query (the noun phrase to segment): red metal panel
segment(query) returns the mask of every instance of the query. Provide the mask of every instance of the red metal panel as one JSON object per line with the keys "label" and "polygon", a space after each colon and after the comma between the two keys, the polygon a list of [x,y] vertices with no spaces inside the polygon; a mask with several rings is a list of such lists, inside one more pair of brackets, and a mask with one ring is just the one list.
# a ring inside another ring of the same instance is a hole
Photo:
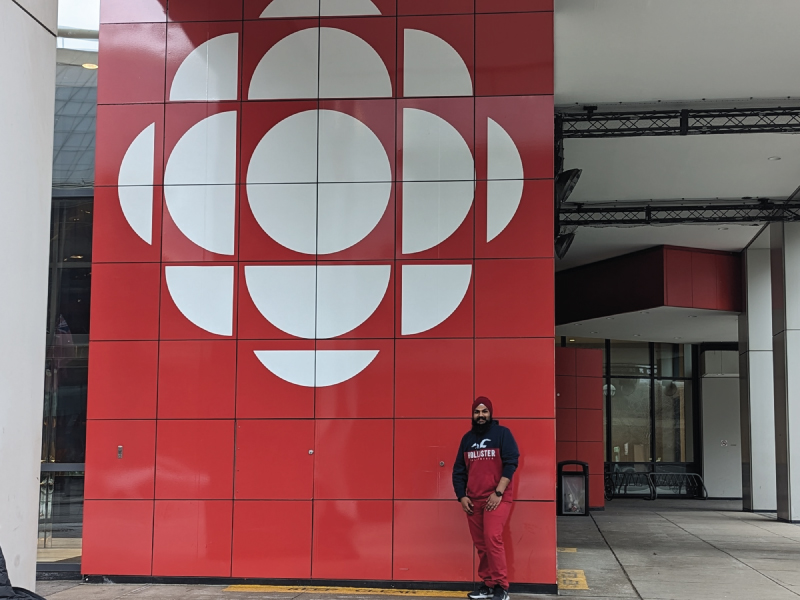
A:
{"label": "red metal panel", "polygon": [[95,264],[92,269],[91,316],[91,340],[158,340],[158,309],[160,277],[160,268],[158,264]]}
{"label": "red metal panel", "polygon": [[[95,187],[93,217],[93,254],[92,259],[94,263],[113,262],[158,262],[160,258],[161,222],[163,191],[161,187],[153,187],[153,205],[152,209],[153,221],[151,232],[152,244],[149,244],[139,237],[129,225],[122,212],[120,202],[120,190],[115,187]],[[131,105],[132,109],[140,106]]]}
{"label": "red metal panel", "polygon": [[470,339],[415,340],[397,339],[396,345],[395,417],[469,417],[471,399],[473,395],[473,383],[474,341]]}
{"label": "red metal panel", "polygon": [[578,460],[589,463],[590,474],[601,475],[604,473],[604,449],[602,441],[595,441],[587,442],[578,440],[577,445],[577,450]]}
{"label": "red metal panel", "polygon": [[156,421],[120,421],[87,421],[85,499],[152,499],[154,495]]}
{"label": "red metal panel", "polygon": [[[154,159],[153,170],[154,184],[160,186],[163,182],[164,104],[131,104],[121,105],[99,106],[97,110],[97,122],[95,174],[97,187],[117,187],[119,180],[120,169],[124,157],[128,149],[137,136],[149,126],[154,124]],[[135,247],[140,253],[150,255],[155,254],[155,245],[159,241],[160,235],[153,235],[154,246],[149,246],[137,237],[125,222],[117,199],[116,209],[123,221],[95,221],[95,225],[103,229],[112,225],[116,222],[123,224],[124,228],[105,231],[93,229],[94,245],[100,244],[100,257],[97,253],[98,248],[93,248],[93,258],[95,262],[116,261],[116,255],[103,260],[103,254],[107,246],[114,244],[115,248],[119,243],[114,241],[114,236],[133,237],[148,248]],[[148,262],[139,257],[126,256],[128,261]],[[160,255],[153,260],[159,260]],[[99,216],[95,213],[95,220]]]}
{"label": "red metal panel", "polygon": [[233,499],[234,426],[233,421],[203,420],[193,421],[187,420],[175,421],[159,420],[157,428],[156,480],[156,499]]}
{"label": "red metal panel", "polygon": [[511,419],[501,421],[505,426],[509,427],[517,442],[520,452],[519,465],[513,479],[513,499],[518,500],[555,500],[555,488],[556,482],[554,465],[556,461],[555,432],[555,419]]}
{"label": "red metal panel", "polygon": [[[392,518],[393,508],[391,500],[375,501],[334,501],[314,500],[313,531],[312,577],[326,579],[387,580],[392,578]],[[362,475],[374,472],[362,470]]]}
{"label": "red metal panel", "polygon": [[476,12],[481,13],[490,13],[517,12],[548,11],[552,12],[554,9],[554,4],[553,0],[476,0]]}
{"label": "red metal panel", "polygon": [[[502,128],[513,140],[520,154],[522,161],[524,179],[539,179],[536,198],[544,205],[546,191],[550,191],[549,205],[552,210],[552,183],[553,165],[553,119],[548,117],[553,113],[553,98],[549,96],[507,96],[476,98],[476,167],[478,180],[488,179],[488,139],[490,119]],[[517,258],[528,257],[552,257],[553,251],[552,243],[545,254],[528,255],[522,245],[527,238],[536,238],[535,243],[552,242],[553,231],[552,226],[548,232],[537,230],[538,236],[531,235],[531,230],[519,229],[516,233],[509,231],[509,235],[517,245],[507,256]],[[535,224],[524,219],[519,219],[531,227]],[[534,182],[526,182],[526,188],[530,189]],[[485,239],[486,235],[479,235],[478,240]],[[521,215],[517,212],[513,224]],[[485,228],[478,231],[485,232]]]}
{"label": "red metal panel", "polygon": [[589,504],[591,508],[601,508],[605,506],[604,489],[604,474],[589,474]]}
{"label": "red metal panel", "polygon": [[167,0],[151,0],[147,2],[138,2],[134,3],[129,0],[104,0],[100,6],[100,24],[114,23],[157,22],[164,22],[166,19],[166,8]]}
{"label": "red metal panel", "polygon": [[308,579],[311,575],[312,503],[308,501],[234,501],[232,568],[232,577],[265,578],[289,578]]}
{"label": "red metal panel", "polygon": [[477,337],[554,337],[554,278],[553,261],[549,259],[530,259],[526,260],[477,260],[475,269],[476,301],[475,328]]}
{"label": "red metal panel", "polygon": [[552,584],[556,582],[556,510],[553,502],[515,502],[504,533],[504,542],[508,559],[509,580],[516,583],[545,583]]}
{"label": "red metal panel", "polygon": [[556,439],[559,441],[577,441],[577,410],[573,409],[556,409]]}
{"label": "red metal panel", "polygon": [[166,33],[166,24],[160,23],[138,24],[105,24],[99,34],[100,46],[98,61],[103,64],[103,72],[98,90],[98,104],[162,103],[165,99]]}
{"label": "red metal panel", "polygon": [[742,294],[743,296],[742,268],[741,255],[733,255],[717,254],[716,259],[717,281],[717,297],[716,308],[719,310],[741,312],[743,309]]}
{"label": "red metal panel", "polygon": [[280,341],[253,341],[239,340],[238,346],[236,401],[236,414],[239,419],[294,419],[314,417],[314,389],[295,385],[278,377],[266,368],[257,357],[255,351],[305,351],[314,350],[315,344],[314,340]]}
{"label": "red metal panel", "polygon": [[393,578],[397,580],[424,581],[471,581],[473,568],[473,546],[465,515],[459,503],[451,501],[395,501],[394,509]]}
{"label": "red metal panel", "polygon": [[[576,408],[577,404],[577,388],[576,377],[566,376],[556,376],[556,382],[555,386],[556,394],[556,408]],[[559,353],[556,353],[557,358]]]}
{"label": "red metal panel", "polygon": [[476,17],[475,39],[476,59],[475,92],[477,96],[508,95],[549,95],[553,93],[553,13],[481,14]]}
{"label": "red metal panel", "polygon": [[[396,263],[398,282],[395,292],[396,296],[396,309],[395,334],[398,338],[407,339],[419,339],[432,338],[437,339],[474,338],[474,267],[471,261],[458,260],[440,261],[428,260],[423,263],[406,261]],[[472,274],[466,292],[458,305],[442,323],[417,334],[403,335],[402,331],[403,325],[402,304],[404,284],[403,276],[406,268],[413,268],[420,265],[469,265],[472,269]]]}
{"label": "red metal panel", "polygon": [[155,511],[153,543],[153,576],[164,576],[231,577],[231,550],[233,501],[203,501],[197,500],[171,501],[157,500],[155,504]]}
{"label": "red metal panel", "polygon": [[235,411],[235,397],[236,342],[227,341],[161,341],[159,355],[159,389],[158,416],[162,419],[220,419],[233,418]]}
{"label": "red metal panel", "polygon": [[337,419],[333,420],[317,420],[315,438],[314,497],[321,499],[392,499],[392,473],[386,466],[392,464],[393,446],[393,423],[391,419],[383,420],[362,419],[356,420]]}
{"label": "red metal panel", "polygon": [[84,501],[82,544],[81,573],[88,575],[131,575],[150,576],[151,572],[153,528],[153,500],[92,500],[88,499]]}
{"label": "red metal panel", "polygon": [[556,463],[569,460],[577,460],[577,445],[575,441],[562,441],[558,440],[556,443]]}
{"label": "red metal panel", "polygon": [[717,305],[717,294],[716,285],[717,281],[716,262],[716,254],[695,251],[691,253],[692,259],[692,307],[704,309],[716,309]]}
{"label": "red metal panel", "polygon": [[365,350],[377,350],[378,354],[364,370],[353,378],[337,385],[317,388],[315,395],[315,418],[392,418],[394,401],[394,340],[374,340],[321,340],[317,342],[317,351]]}
{"label": "red metal panel", "polygon": [[90,342],[88,387],[88,419],[155,419],[156,415],[158,358],[158,343],[154,341],[142,341],[138,342]]}
{"label": "red metal panel", "polygon": [[559,376],[574,376],[577,374],[576,369],[577,367],[576,348],[560,347],[555,347],[555,373]]}
{"label": "red metal panel", "polygon": [[604,373],[603,369],[604,353],[603,349],[576,349],[576,374],[581,377],[603,377]]}
{"label": "red metal panel", "polygon": [[450,419],[397,419],[395,425],[394,497],[398,499],[410,499],[415,500],[430,499],[453,500],[452,470],[462,436],[470,429],[471,423],[468,417],[462,420]]}
{"label": "red metal panel", "polygon": [[603,410],[577,409],[577,441],[582,442],[603,442]]}
{"label": "red metal panel", "polygon": [[604,399],[603,391],[604,379],[599,377],[576,377],[577,395],[577,408],[602,410]]}
{"label": "red metal panel", "polygon": [[665,296],[665,304],[669,306],[686,307],[693,307],[692,292],[692,253],[689,251],[666,247],[664,247],[664,256]]}
{"label": "red metal panel", "polygon": [[[190,12],[199,17],[201,12],[208,9],[208,4],[215,3],[221,10],[231,12],[236,10],[234,3],[228,2],[221,3],[213,0],[173,0],[168,7],[170,20],[203,21],[195,23],[172,23],[167,26],[167,45],[168,49],[166,67],[166,83],[167,97],[169,98],[174,78],[179,67],[194,50],[211,39],[228,34],[237,34],[241,49],[242,29],[242,23],[231,21],[211,22],[207,19],[190,18]],[[238,12],[241,13],[241,4],[238,4]],[[175,16],[185,17],[181,19],[172,18]],[[235,98],[225,98],[230,101]]]}
{"label": "red metal panel", "polygon": [[[239,420],[237,424],[235,494],[235,500],[295,500],[312,499],[313,493],[314,445],[314,420],[284,420],[277,422],[273,420]],[[281,506],[273,505],[276,510]]]}
{"label": "red metal panel", "polygon": [[399,15],[437,15],[467,13],[473,13],[474,0],[439,0],[435,2],[428,0],[397,0],[397,10]]}
{"label": "red metal panel", "polygon": [[541,339],[492,339],[476,340],[476,359],[475,395],[487,396],[492,400],[496,414],[499,418],[520,417],[543,418],[552,418],[554,414],[555,400],[553,369],[554,343],[551,337]]}
{"label": "red metal panel", "polygon": [[168,16],[170,21],[212,21],[235,20],[242,20],[243,16],[241,2],[220,2],[217,0],[170,0]]}

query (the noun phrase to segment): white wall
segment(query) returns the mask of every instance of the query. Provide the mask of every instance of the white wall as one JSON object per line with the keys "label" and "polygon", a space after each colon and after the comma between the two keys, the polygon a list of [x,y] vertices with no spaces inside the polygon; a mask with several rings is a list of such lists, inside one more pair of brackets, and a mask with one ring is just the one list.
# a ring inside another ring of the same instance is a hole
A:
{"label": "white wall", "polygon": [[0,543],[7,561],[12,582],[15,586],[34,589],[35,577],[42,420],[52,158],[53,146],[56,47],[57,0],[0,0],[0,133],[0,282],[0,313],[3,325],[0,341]]}
{"label": "white wall", "polygon": [[742,496],[740,406],[740,386],[738,373],[739,359],[738,351],[728,352],[704,352],[702,362],[703,374],[701,388],[703,431],[703,477],[710,497],[725,498],[738,498]]}

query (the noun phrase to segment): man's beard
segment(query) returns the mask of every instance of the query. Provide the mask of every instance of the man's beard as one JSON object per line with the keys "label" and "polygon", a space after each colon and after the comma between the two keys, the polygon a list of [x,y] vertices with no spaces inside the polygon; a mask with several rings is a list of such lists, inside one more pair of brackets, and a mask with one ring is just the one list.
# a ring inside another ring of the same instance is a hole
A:
{"label": "man's beard", "polygon": [[493,418],[489,417],[484,424],[479,424],[473,417],[472,426],[472,432],[478,435],[482,435],[486,433],[489,429],[492,423],[492,419]]}

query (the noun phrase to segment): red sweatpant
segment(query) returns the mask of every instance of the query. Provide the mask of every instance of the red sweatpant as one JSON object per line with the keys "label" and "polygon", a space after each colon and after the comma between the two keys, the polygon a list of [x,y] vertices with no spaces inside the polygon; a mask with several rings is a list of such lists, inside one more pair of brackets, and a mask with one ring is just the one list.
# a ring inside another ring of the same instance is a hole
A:
{"label": "red sweatpant", "polygon": [[479,562],[478,576],[491,588],[498,585],[507,590],[509,586],[505,549],[503,542],[503,531],[511,509],[512,503],[507,501],[502,502],[494,511],[485,511],[486,500],[473,502],[473,515],[467,515],[471,536],[478,552]]}

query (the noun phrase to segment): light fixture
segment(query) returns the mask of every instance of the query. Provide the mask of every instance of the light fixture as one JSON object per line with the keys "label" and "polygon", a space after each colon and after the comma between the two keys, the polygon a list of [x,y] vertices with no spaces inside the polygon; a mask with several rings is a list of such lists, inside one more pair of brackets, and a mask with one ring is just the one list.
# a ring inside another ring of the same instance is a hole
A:
{"label": "light fixture", "polygon": [[590,334],[596,334],[599,332],[595,331],[590,331]]}
{"label": "light fixture", "polygon": [[726,227],[719,227],[718,230],[721,231],[726,231],[730,228]]}
{"label": "light fixture", "polygon": [[575,339],[569,339],[569,342],[575,342]]}
{"label": "light fixture", "polygon": [[767,160],[772,161],[777,161],[781,160],[781,157],[777,156],[772,156],[767,158],[769,159]]}
{"label": "light fixture", "polygon": [[574,323],[574,326],[582,326],[582,323]]}
{"label": "light fixture", "polygon": [[81,65],[81,66],[86,69],[90,70],[94,70],[98,69],[98,65],[93,63],[85,63]]}
{"label": "light fixture", "polygon": [[614,317],[606,317],[606,320],[614,320]]}
{"label": "light fixture", "polygon": [[697,315],[688,315],[688,318],[697,318]]}
{"label": "light fixture", "polygon": [[682,339],[682,337],[674,337],[674,339],[678,340]]}
{"label": "light fixture", "polygon": [[641,311],[640,314],[644,315],[649,314],[649,311]]}
{"label": "light fixture", "polygon": [[633,337],[641,337],[641,334],[633,334]]}

